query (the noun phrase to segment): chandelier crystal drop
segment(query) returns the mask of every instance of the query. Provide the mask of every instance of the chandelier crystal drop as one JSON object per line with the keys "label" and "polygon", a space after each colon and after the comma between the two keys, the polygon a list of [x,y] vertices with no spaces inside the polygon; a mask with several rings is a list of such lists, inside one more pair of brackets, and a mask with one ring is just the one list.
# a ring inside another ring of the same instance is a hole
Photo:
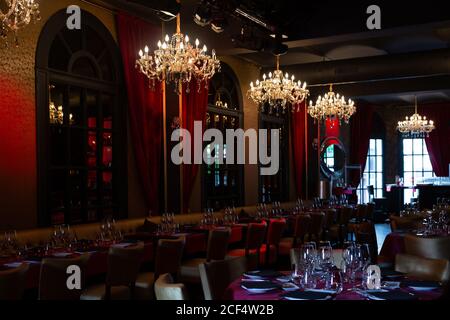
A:
{"label": "chandelier crystal drop", "polygon": [[415,113],[410,117],[406,117],[404,121],[399,121],[398,123],[397,130],[403,134],[407,136],[416,137],[428,137],[430,132],[435,129],[434,122],[431,120],[427,120],[427,118],[418,114],[417,107],[417,97],[415,97]]}
{"label": "chandelier crystal drop", "polygon": [[308,109],[308,114],[313,118],[318,121],[324,121],[328,119],[332,120],[337,119],[342,120],[346,123],[348,123],[352,115],[356,112],[356,108],[354,102],[350,99],[346,100],[344,96],[340,96],[340,94],[336,94],[333,90],[333,86],[330,84],[330,91],[323,96],[319,96],[315,104],[311,100]]}
{"label": "chandelier crystal drop", "polygon": [[281,107],[283,114],[290,104],[292,112],[298,111],[298,105],[296,109],[295,106],[304,101],[309,95],[309,90],[306,89],[307,85],[305,81],[303,84],[300,80],[295,81],[295,75],[290,77],[288,73],[284,74],[279,68],[279,57],[277,54],[277,65],[276,70],[272,73],[271,71],[267,77],[264,73],[262,80],[257,80],[255,84],[251,81],[250,88],[247,93],[248,98],[249,98],[259,105],[263,112],[267,104],[269,108],[269,113],[272,113],[274,109],[278,112]]}
{"label": "chandelier crystal drop", "polygon": [[0,38],[6,39],[10,33],[14,33],[15,41],[16,45],[18,45],[18,39],[17,34],[20,29],[28,25],[32,22],[35,22],[40,20],[39,4],[36,3],[35,0],[0,0]]}
{"label": "chandelier crystal drop", "polygon": [[[206,44],[200,47],[200,41],[196,39],[195,44],[191,44],[188,35],[183,35],[180,31],[180,15],[177,16],[177,32],[170,37],[167,34],[164,39],[157,44],[158,48],[150,55],[148,46],[139,52],[139,58],[136,62],[136,68],[150,79],[150,87],[154,88],[156,82],[166,81],[174,83],[179,91],[179,84],[188,83],[194,78],[197,82],[200,90],[201,83],[205,82],[206,88],[210,80],[216,72],[220,72],[220,62],[216,56],[215,50],[212,50],[212,54],[208,56]],[[189,93],[189,85],[185,90]]]}

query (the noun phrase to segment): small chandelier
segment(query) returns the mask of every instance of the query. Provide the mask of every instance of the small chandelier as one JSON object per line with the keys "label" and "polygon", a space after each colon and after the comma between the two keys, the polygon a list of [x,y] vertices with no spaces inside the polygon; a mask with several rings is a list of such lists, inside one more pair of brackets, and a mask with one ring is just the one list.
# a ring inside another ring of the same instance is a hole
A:
{"label": "small chandelier", "polygon": [[284,76],[283,73],[279,68],[279,54],[276,57],[276,71],[268,73],[268,77],[264,73],[262,81],[257,80],[255,86],[252,81],[250,84],[250,88],[247,93],[247,96],[261,107],[261,111],[264,112],[265,105],[268,104],[270,109],[268,113],[272,113],[273,109],[279,110],[280,107],[284,113],[289,104],[292,108],[292,112],[296,111],[295,106],[304,101],[309,95],[309,90],[306,89],[307,84],[300,81],[295,82],[295,77],[293,74],[290,79],[287,72]]}
{"label": "small chandelier", "polygon": [[[195,41],[195,47],[191,44],[187,35],[183,35],[180,30],[180,13],[177,16],[177,28],[176,33],[170,38],[168,34],[163,41],[158,41],[158,48],[154,51],[153,55],[150,55],[148,46],[139,52],[139,58],[136,62],[136,68],[150,79],[150,86],[154,89],[156,81],[166,81],[175,83],[179,94],[179,86],[184,83],[189,83],[194,78],[197,80],[199,88],[202,81],[204,81],[207,88],[209,80],[213,77],[215,73],[220,71],[220,62],[216,57],[215,50],[212,50],[212,56],[208,55],[206,45],[199,49],[200,42],[197,38]],[[188,85],[185,92],[189,92],[189,87]]]}
{"label": "small chandelier", "polygon": [[398,123],[397,130],[403,134],[408,136],[415,137],[428,137],[430,132],[435,129],[434,122],[431,120],[427,120],[425,116],[420,116],[417,110],[418,106],[417,105],[417,97],[415,97],[415,112],[410,118],[406,117],[404,121],[399,121]]}
{"label": "small chandelier", "polygon": [[228,109],[228,104],[223,102],[222,103],[221,96],[220,91],[219,93],[218,91],[217,96],[215,103],[215,107],[224,109]]}
{"label": "small chandelier", "polygon": [[[33,22],[40,20],[40,16],[39,5],[33,0],[6,0],[2,1],[0,0],[0,4],[3,3],[5,4],[0,5],[0,38],[6,39],[9,33],[13,33],[15,37],[15,44],[18,45],[18,39],[17,34],[19,30],[24,27]],[[2,9],[6,9],[4,13]]]}
{"label": "small chandelier", "polygon": [[347,124],[352,115],[356,112],[356,108],[353,101],[350,99],[347,101],[344,96],[340,96],[340,94],[336,94],[333,90],[333,86],[331,83],[330,87],[330,91],[323,96],[319,96],[315,104],[311,100],[308,109],[308,113],[311,117],[320,122],[328,119],[332,120],[337,118],[340,121],[344,120]]}

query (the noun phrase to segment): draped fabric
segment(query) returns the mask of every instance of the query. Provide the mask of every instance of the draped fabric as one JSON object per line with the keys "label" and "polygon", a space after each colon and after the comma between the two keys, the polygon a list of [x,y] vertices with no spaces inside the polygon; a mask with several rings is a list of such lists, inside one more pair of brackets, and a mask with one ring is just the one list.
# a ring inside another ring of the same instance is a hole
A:
{"label": "draped fabric", "polygon": [[306,121],[308,120],[305,111],[306,105],[305,101],[299,105],[299,111],[292,114],[291,120],[292,140],[292,145],[294,158],[295,170],[295,179],[297,194],[300,198],[306,195],[305,190],[303,182],[304,178],[304,174],[308,159],[306,159],[306,155],[305,134],[305,129]]}
{"label": "draped fabric", "polygon": [[118,39],[123,60],[124,73],[128,97],[128,103],[131,138],[135,156],[137,169],[146,203],[150,211],[159,212],[159,195],[162,149],[162,97],[160,85],[158,83],[154,91],[149,88],[148,79],[135,68],[135,64],[139,50],[147,45],[155,43],[160,35],[160,28],[124,13],[118,13],[117,18]]}
{"label": "draped fabric", "polygon": [[442,103],[440,104],[427,104],[419,106],[418,112],[434,122],[436,127],[425,140],[433,169],[434,173],[439,177],[449,177],[450,151],[450,103]]}
{"label": "draped fabric", "polygon": [[332,120],[328,118],[327,118],[325,122],[326,128],[326,138],[330,137],[334,137],[339,138],[340,134],[340,125],[338,117]]}
{"label": "draped fabric", "polygon": [[[350,121],[350,153],[348,163],[350,165],[361,165],[361,176],[365,169],[373,124],[374,107],[369,104],[357,103],[357,112],[352,117]],[[357,170],[353,170],[349,172],[350,181],[349,182],[351,186],[356,188],[360,183],[360,174]]]}
{"label": "draped fabric", "polygon": [[[186,93],[186,87],[184,86],[182,99],[183,103],[183,112],[182,116],[183,124],[183,128],[188,130],[191,134],[191,156],[193,161],[194,157],[194,141],[199,139],[194,137],[194,121],[201,121],[203,130],[201,131],[202,137],[205,126],[207,107],[208,109],[208,90],[205,86],[204,82],[199,85],[196,80],[192,80],[189,84],[189,93]],[[192,194],[193,186],[198,173],[199,165],[195,165],[192,160],[193,164],[183,164],[183,205],[184,211],[185,213],[189,206],[189,201]],[[203,151],[203,144],[201,148]]]}

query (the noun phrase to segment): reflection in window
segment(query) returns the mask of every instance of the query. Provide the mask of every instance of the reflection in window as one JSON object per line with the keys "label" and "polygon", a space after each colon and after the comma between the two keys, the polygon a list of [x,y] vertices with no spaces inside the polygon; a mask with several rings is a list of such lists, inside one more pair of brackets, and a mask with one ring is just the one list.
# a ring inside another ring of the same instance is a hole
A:
{"label": "reflection in window", "polygon": [[[207,159],[213,164],[203,166],[203,207],[219,209],[229,206],[238,206],[242,204],[243,200],[242,196],[243,194],[242,184],[243,178],[243,165],[231,164],[226,164],[227,150],[227,145],[224,143],[223,158],[223,164],[219,163],[220,150],[218,144],[206,144]],[[241,127],[242,114],[240,103],[240,88],[231,69],[223,63],[222,68],[222,72],[216,74],[211,80],[209,93],[208,110],[206,117],[206,129],[214,128],[221,131],[225,138],[227,129],[237,129]]]}
{"label": "reflection in window", "polygon": [[383,139],[370,139],[368,154],[366,164],[361,183],[358,187],[359,203],[368,203],[370,199],[369,195],[368,186],[373,186],[374,192],[374,198],[383,198]]}
{"label": "reflection in window", "polygon": [[[403,138],[403,179],[405,186],[414,186],[419,183],[421,183],[423,179],[435,177],[424,138]],[[412,198],[416,198],[418,195],[418,190],[412,189],[404,189],[404,203],[410,203]]]}
{"label": "reflection in window", "polygon": [[331,145],[327,147],[324,157],[324,161],[330,171],[334,172],[335,170],[335,158],[334,145]]}

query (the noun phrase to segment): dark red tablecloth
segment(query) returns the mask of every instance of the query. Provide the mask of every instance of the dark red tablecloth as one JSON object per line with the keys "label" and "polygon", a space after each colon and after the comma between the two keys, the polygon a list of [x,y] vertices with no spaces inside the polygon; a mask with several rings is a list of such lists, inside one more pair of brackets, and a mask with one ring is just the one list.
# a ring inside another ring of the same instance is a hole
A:
{"label": "dark red tablecloth", "polygon": [[383,258],[383,262],[388,262],[395,263],[395,258],[397,254],[405,253],[405,246],[404,239],[405,233],[394,232],[387,235],[384,242],[379,255]]}
{"label": "dark red tablecloth", "polygon": [[[250,300],[273,301],[282,300],[284,299],[280,296],[285,293],[283,290],[276,290],[272,291],[262,294],[253,294],[242,288],[241,285],[242,278],[239,278],[230,285],[227,289],[224,296],[224,300],[230,300],[241,301]],[[415,292],[410,289],[405,288],[401,288],[402,291],[411,292],[417,295],[419,300],[436,300],[442,295],[443,291],[442,289],[438,289],[430,291]],[[360,294],[354,291],[350,291],[351,287],[349,286],[344,286],[344,291],[336,296],[334,300],[369,300]]]}

